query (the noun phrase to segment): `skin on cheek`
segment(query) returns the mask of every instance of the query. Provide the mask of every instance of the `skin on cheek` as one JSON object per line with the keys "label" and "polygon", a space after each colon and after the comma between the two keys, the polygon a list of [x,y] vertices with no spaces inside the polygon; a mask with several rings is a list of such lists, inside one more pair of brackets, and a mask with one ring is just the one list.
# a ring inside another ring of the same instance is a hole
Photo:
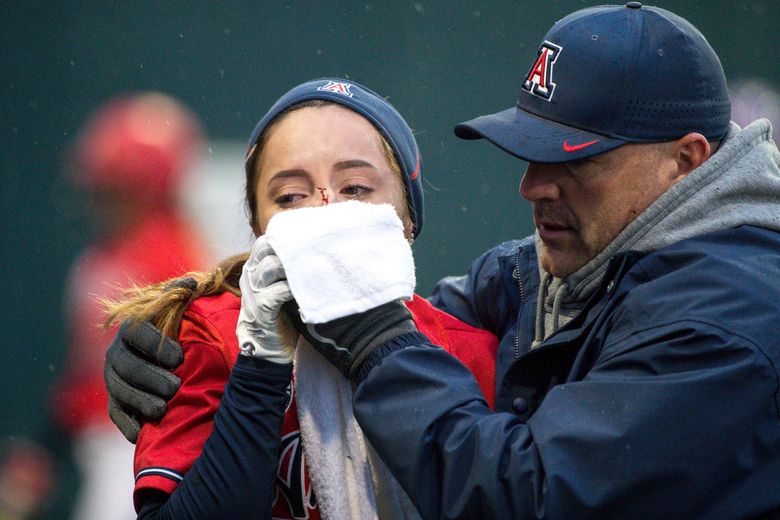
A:
{"label": "skin on cheek", "polygon": [[555,182],[550,181],[545,191],[545,184],[535,185],[526,181],[525,194],[521,183],[521,194],[533,202],[535,219],[572,228],[570,237],[548,237],[540,252],[540,259],[544,269],[557,277],[562,278],[578,270],[607,248],[621,233],[674,184],[677,162],[665,144],[657,145],[638,144],[621,147],[589,162],[568,165],[565,169],[550,171],[552,167],[535,166],[537,175],[548,173],[557,175]]}

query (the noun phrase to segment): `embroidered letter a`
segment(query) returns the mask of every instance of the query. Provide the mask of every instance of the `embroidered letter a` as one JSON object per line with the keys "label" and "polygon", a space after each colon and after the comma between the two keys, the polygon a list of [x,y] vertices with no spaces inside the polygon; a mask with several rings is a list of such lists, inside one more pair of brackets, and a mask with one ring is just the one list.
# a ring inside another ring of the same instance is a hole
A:
{"label": "embroidered letter a", "polygon": [[562,48],[548,41],[544,41],[538,51],[536,60],[528,73],[522,86],[523,90],[549,101],[551,100],[556,85],[553,81],[553,66]]}

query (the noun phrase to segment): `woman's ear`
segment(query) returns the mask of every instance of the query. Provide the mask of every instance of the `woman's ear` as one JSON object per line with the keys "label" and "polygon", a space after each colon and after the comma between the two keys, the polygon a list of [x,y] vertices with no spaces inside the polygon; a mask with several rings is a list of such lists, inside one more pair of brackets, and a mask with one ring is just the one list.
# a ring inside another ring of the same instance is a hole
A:
{"label": "woman's ear", "polygon": [[255,239],[262,235],[263,233],[256,224],[253,223],[252,226],[251,226],[254,238]]}
{"label": "woman's ear", "polygon": [[414,235],[414,225],[410,217],[408,216],[403,217],[402,221],[404,226],[404,235],[411,245],[413,243],[415,238]]}

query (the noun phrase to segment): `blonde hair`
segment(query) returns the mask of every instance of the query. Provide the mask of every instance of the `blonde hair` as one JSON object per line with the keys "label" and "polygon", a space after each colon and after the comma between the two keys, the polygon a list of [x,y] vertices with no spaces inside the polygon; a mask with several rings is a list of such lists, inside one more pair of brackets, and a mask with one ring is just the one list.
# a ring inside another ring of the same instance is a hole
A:
{"label": "blonde hair", "polygon": [[[103,327],[107,328],[116,322],[131,319],[134,326],[142,321],[149,320],[166,335],[174,339],[178,337],[181,320],[186,309],[196,298],[228,292],[240,297],[239,281],[244,264],[248,258],[248,252],[225,259],[209,272],[188,272],[184,277],[146,286],[133,286],[124,291],[120,300],[107,299],[100,301],[108,315]],[[184,281],[184,278],[191,278],[195,283]]]}
{"label": "blonde hair", "polygon": [[[244,264],[248,258],[249,252],[225,259],[209,272],[190,272],[182,277],[155,284],[144,286],[132,286],[123,292],[118,300],[107,299],[100,301],[108,316],[103,325],[105,329],[115,323],[130,319],[131,326],[149,320],[166,335],[174,339],[178,338],[181,320],[189,304],[197,298],[229,292],[239,297],[241,296],[239,281]],[[312,100],[295,105],[280,113],[266,128],[248,155],[246,161],[246,184],[245,199],[251,226],[255,234],[259,234],[256,188],[259,175],[256,171],[257,159],[273,128],[289,113],[302,108],[332,105],[343,106],[336,103],[320,100]],[[404,186],[403,173],[393,150],[386,138],[378,132],[392,172]],[[413,214],[410,198],[404,187],[404,195],[408,216]],[[191,278],[194,282],[183,282],[184,278]]]}

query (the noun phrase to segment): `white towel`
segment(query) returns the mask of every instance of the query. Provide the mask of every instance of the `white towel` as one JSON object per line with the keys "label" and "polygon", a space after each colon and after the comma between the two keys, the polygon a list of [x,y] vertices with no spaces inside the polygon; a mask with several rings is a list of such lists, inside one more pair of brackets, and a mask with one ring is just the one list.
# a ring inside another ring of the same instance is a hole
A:
{"label": "white towel", "polygon": [[372,204],[350,201],[342,203],[279,212],[270,220],[265,233],[269,243],[283,264],[289,284],[300,310],[302,320],[307,323],[323,323],[341,317],[358,313],[397,299],[411,299],[415,286],[414,265],[410,245],[404,236],[402,222],[390,204]]}

